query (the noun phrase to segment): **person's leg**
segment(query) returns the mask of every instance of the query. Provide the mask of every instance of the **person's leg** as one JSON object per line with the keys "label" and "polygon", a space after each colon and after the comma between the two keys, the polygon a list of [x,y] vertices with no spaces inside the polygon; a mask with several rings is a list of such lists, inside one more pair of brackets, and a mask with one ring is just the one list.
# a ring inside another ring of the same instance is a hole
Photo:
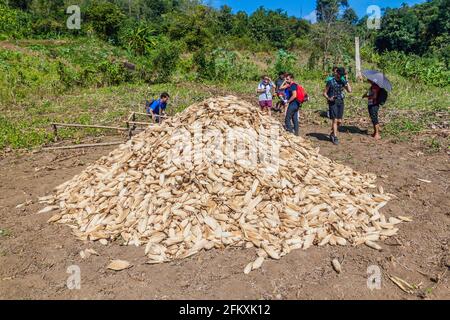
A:
{"label": "person's leg", "polygon": [[328,109],[327,116],[331,121],[331,126],[330,139],[334,138],[333,137],[333,121],[332,117],[333,111],[332,113],[333,105],[329,104]]}
{"label": "person's leg", "polygon": [[265,104],[264,106],[264,101],[259,101],[260,110],[263,114],[264,112],[264,108]]}
{"label": "person's leg", "polygon": [[334,137],[337,137],[338,129],[338,119],[332,119],[332,133]]}
{"label": "person's leg", "polygon": [[292,106],[288,106],[287,108],[285,120],[285,126],[287,131],[292,133],[293,132],[292,123],[293,114],[295,113],[295,108]]}
{"label": "person's leg", "polygon": [[379,124],[375,124],[377,125],[374,125],[374,136],[373,136],[376,140],[380,140],[381,138],[380,129]]}
{"label": "person's leg", "polygon": [[271,116],[272,114],[271,110],[272,112],[273,102],[274,101],[270,100],[268,102],[267,100],[268,111],[268,115]]}
{"label": "person's leg", "polygon": [[371,106],[371,116],[372,122],[374,126],[374,132],[373,137],[377,140],[381,139],[379,123],[378,114],[379,110],[379,106]]}
{"label": "person's leg", "polygon": [[374,106],[369,105],[368,108],[369,116],[371,120],[373,126],[373,130],[374,132],[370,135],[373,137],[375,137],[376,127],[376,120],[374,116],[374,112],[373,108]]}
{"label": "person's leg", "polygon": [[299,128],[299,109],[298,107],[293,116],[294,130],[295,135],[298,136],[300,135]]}
{"label": "person's leg", "polygon": [[331,131],[330,138],[333,143],[337,134],[337,126],[338,112],[337,107],[338,107],[336,103],[329,105],[329,110],[331,122]]}
{"label": "person's leg", "polygon": [[337,115],[337,123],[336,136],[339,131],[339,127],[342,126],[344,114],[344,103],[342,100],[339,104],[338,102]]}

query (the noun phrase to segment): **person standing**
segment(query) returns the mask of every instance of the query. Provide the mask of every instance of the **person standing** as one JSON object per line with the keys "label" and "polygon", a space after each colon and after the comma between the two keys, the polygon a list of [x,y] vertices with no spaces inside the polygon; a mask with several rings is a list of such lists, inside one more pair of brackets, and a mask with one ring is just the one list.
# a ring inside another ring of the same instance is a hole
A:
{"label": "person standing", "polygon": [[270,117],[273,104],[273,102],[274,84],[268,76],[264,76],[263,75],[262,80],[258,86],[257,91],[257,92],[259,96],[259,104],[262,112],[267,111]]}
{"label": "person standing", "polygon": [[287,102],[286,97],[285,91],[281,88],[285,85],[285,81],[286,73],[284,72],[280,72],[278,78],[275,82],[276,89],[275,87],[276,94],[279,100],[278,100],[275,108],[274,111],[280,112],[284,112],[284,106],[285,108]]}
{"label": "person standing", "polygon": [[[325,84],[329,84],[327,83],[334,78],[337,72],[338,68],[337,66],[333,66],[331,75],[328,76],[325,81]],[[328,107],[326,112],[327,118],[330,118],[330,112]]]}
{"label": "person standing", "polygon": [[379,122],[378,118],[378,114],[380,106],[380,96],[381,88],[377,84],[370,80],[368,81],[371,85],[369,92],[364,95],[363,98],[368,98],[368,107],[369,115],[371,119],[374,128],[374,132],[371,136],[377,140],[381,139]]}
{"label": "person standing", "polygon": [[330,136],[330,139],[333,144],[337,145],[339,144],[338,133],[338,127],[342,125],[344,113],[344,109],[345,105],[344,103],[345,95],[344,90],[351,94],[352,89],[348,81],[346,76],[346,72],[344,68],[341,67],[337,69],[334,77],[328,81],[325,89],[322,95],[327,99],[329,107],[330,118],[332,121],[332,128]]}
{"label": "person standing", "polygon": [[286,76],[286,85],[281,89],[286,89],[287,95],[287,106],[285,121],[285,129],[299,137],[299,112],[302,102],[308,101],[308,97],[305,91],[301,86],[294,82],[294,77],[291,73]]}

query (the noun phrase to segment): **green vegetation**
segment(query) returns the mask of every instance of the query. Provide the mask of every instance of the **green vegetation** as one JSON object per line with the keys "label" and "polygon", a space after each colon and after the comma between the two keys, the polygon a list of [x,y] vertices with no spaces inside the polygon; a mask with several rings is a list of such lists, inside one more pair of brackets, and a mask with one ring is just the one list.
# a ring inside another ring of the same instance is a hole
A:
{"label": "green vegetation", "polygon": [[[387,119],[383,133],[393,137],[406,137],[430,128],[431,124],[446,122],[434,116],[436,112],[448,114],[450,81],[449,60],[450,31],[449,0],[431,0],[423,4],[386,10],[381,30],[368,30],[366,26],[367,16],[359,20],[347,1],[317,0],[318,23],[314,24],[288,15],[285,11],[260,8],[250,15],[242,11],[234,13],[227,5],[216,10],[196,0],[79,0],[82,21],[80,30],[69,30],[66,26],[68,3],[63,0],[0,0],[0,147],[29,148],[51,142],[52,136],[48,125],[54,121],[87,123],[121,124],[129,111],[141,109],[145,98],[154,97],[161,91],[169,91],[172,96],[172,112],[180,111],[191,103],[221,92],[254,96],[256,82],[265,72],[275,78],[279,71],[292,71],[311,94],[312,100],[304,109],[312,113],[326,109],[321,96],[325,78],[334,64],[345,65],[354,81],[354,35],[362,39],[361,51],[364,67],[383,70],[395,85],[387,104],[380,112]],[[354,93],[347,98],[348,117],[366,117],[366,102],[360,98],[367,89],[367,84],[355,83]],[[82,131],[61,129],[60,136],[80,140],[85,134],[96,135],[104,134],[99,130]],[[431,148],[437,150],[437,142],[429,141]]]}
{"label": "green vegetation", "polygon": [[0,237],[6,237],[11,235],[10,231],[5,229],[1,229],[0,227]]}

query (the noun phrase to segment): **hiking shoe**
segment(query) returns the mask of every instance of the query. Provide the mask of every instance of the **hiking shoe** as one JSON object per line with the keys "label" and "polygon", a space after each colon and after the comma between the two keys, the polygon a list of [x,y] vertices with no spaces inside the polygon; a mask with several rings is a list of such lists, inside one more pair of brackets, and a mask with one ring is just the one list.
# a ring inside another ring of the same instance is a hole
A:
{"label": "hiking shoe", "polygon": [[334,145],[338,145],[339,143],[339,139],[336,137],[334,137],[333,141],[332,141]]}

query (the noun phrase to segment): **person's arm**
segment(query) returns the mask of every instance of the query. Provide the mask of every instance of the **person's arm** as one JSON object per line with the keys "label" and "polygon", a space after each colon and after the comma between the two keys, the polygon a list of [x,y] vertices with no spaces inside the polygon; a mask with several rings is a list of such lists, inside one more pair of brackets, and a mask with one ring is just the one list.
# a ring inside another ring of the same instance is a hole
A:
{"label": "person's arm", "polygon": [[264,88],[260,88],[261,86],[260,84],[257,89],[257,93],[259,94],[267,92],[266,91],[266,89]]}
{"label": "person's arm", "polygon": [[332,102],[334,100],[328,96],[329,86],[330,85],[327,85],[323,93],[323,95],[327,100],[328,101]]}
{"label": "person's arm", "polygon": [[[156,100],[152,105],[150,109],[151,109],[152,113],[152,117],[155,122],[156,117],[160,115],[161,113],[161,109],[162,107],[160,101]],[[158,109],[158,112],[156,112],[156,109]]]}
{"label": "person's arm", "polygon": [[289,104],[295,100],[297,99],[297,90],[292,90],[292,95],[288,101],[288,105]]}
{"label": "person's arm", "polygon": [[345,89],[348,93],[352,93],[352,88],[349,82],[347,82],[347,83],[344,88],[345,88]]}
{"label": "person's arm", "polygon": [[155,115],[153,110],[150,106],[149,110],[149,114],[154,122],[155,119]]}

